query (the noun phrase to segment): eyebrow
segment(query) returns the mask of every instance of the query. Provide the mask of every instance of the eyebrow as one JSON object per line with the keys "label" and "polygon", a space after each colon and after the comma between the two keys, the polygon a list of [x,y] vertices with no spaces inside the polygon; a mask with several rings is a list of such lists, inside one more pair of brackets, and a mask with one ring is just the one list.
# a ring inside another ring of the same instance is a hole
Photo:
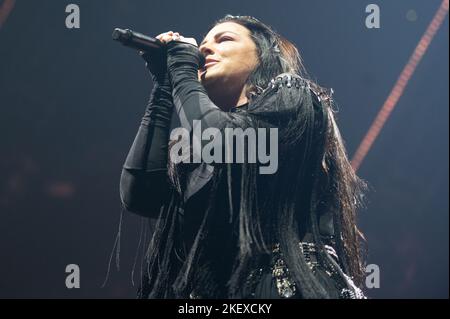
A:
{"label": "eyebrow", "polygon": [[[218,33],[213,37],[216,39],[225,33],[232,33],[238,36],[240,35],[232,31],[223,31]],[[201,46],[206,43],[206,39],[205,39],[201,42],[200,46]]]}

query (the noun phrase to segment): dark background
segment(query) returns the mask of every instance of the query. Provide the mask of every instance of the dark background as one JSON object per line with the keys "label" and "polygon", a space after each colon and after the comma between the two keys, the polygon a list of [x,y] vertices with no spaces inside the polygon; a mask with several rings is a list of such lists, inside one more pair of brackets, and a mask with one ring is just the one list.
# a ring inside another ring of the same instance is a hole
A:
{"label": "dark background", "polygon": [[[120,272],[113,270],[105,288],[101,289],[120,216],[119,181],[121,167],[139,125],[152,85],[143,63],[134,51],[122,47],[110,40],[113,27],[131,28],[153,36],[169,30],[178,31],[183,35],[196,37],[199,42],[213,21],[228,13],[254,16],[269,24],[299,47],[309,72],[323,85],[334,89],[336,100],[340,107],[339,123],[351,157],[354,153],[440,4],[440,0],[359,1],[355,0],[249,1],[129,1],[125,0],[67,1],[42,0],[38,1],[17,1],[0,34],[0,298],[134,298],[136,289],[131,282],[131,269],[139,235],[139,217],[124,215]],[[448,84],[448,19],[447,17],[413,76],[390,118],[358,172],[370,185],[368,208],[360,213],[360,224],[371,247],[367,262],[379,265],[381,270],[381,288],[367,291],[372,298],[448,298],[448,217],[449,211]],[[65,266],[73,262],[81,267],[81,288],[69,290],[65,286]],[[70,3],[79,4],[81,11],[81,29],[65,28],[65,7]],[[381,11],[381,29],[367,29],[365,7],[371,3],[379,4]],[[408,10],[415,10],[418,19],[407,19]]]}

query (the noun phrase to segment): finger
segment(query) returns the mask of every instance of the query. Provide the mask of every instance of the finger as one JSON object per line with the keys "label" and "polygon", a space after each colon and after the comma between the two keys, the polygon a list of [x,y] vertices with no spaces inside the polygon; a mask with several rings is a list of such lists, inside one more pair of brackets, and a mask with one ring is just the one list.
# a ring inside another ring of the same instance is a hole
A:
{"label": "finger", "polygon": [[173,33],[173,31],[167,31],[169,32],[165,32],[160,34],[155,37],[159,38],[157,37],[163,37],[163,36],[168,34],[172,35]]}
{"label": "finger", "polygon": [[160,40],[161,41],[165,43],[169,42],[171,41],[173,36],[171,35],[166,34],[162,36]]}
{"label": "finger", "polygon": [[170,36],[169,34],[167,40],[170,41],[178,39],[178,36],[177,36],[173,34],[173,35]]}

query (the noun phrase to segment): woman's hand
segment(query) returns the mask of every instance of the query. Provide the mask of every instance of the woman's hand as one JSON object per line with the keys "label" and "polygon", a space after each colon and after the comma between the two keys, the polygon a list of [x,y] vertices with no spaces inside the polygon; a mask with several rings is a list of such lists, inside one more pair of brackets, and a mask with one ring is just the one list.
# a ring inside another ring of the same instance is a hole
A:
{"label": "woman's hand", "polygon": [[197,41],[193,38],[189,38],[182,36],[177,32],[170,31],[168,32],[159,34],[159,35],[155,37],[162,42],[167,44],[168,42],[175,41],[183,42],[191,44],[197,47],[198,47]]}
{"label": "woman's hand", "polygon": [[[195,38],[187,38],[182,36],[177,32],[170,31],[168,32],[159,34],[159,35],[155,37],[162,42],[166,44],[169,42],[174,41],[184,42],[195,46],[198,47],[198,46],[197,42]],[[201,81],[202,70],[198,70],[198,80]]]}
{"label": "woman's hand", "polygon": [[[143,57],[146,62],[146,66],[149,70],[152,75],[154,81],[160,83],[168,83],[168,78],[166,75],[166,56],[162,53],[163,51],[146,52],[140,51],[140,55]],[[188,43],[198,47],[196,40],[193,38],[186,38],[182,36],[177,32],[170,31],[168,32],[162,33],[156,36],[157,39],[166,44],[172,41],[176,41]]]}

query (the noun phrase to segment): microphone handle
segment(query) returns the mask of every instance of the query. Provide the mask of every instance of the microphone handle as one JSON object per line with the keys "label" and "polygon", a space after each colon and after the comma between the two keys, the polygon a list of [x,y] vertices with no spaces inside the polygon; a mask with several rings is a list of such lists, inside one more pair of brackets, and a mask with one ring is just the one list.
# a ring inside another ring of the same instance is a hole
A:
{"label": "microphone handle", "polygon": [[159,40],[128,29],[123,30],[125,29],[115,28],[112,35],[113,40],[119,41],[124,45],[132,48],[144,51],[148,51],[152,49],[158,50],[163,48],[164,44]]}

